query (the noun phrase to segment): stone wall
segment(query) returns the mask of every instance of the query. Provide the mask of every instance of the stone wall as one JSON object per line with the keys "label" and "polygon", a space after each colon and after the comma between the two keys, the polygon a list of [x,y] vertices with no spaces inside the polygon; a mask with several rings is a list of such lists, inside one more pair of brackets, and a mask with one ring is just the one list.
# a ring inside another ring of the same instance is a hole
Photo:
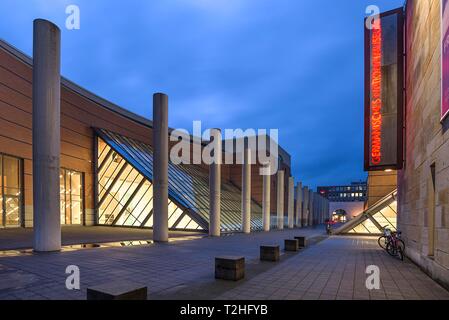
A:
{"label": "stone wall", "polygon": [[397,171],[384,172],[386,171],[370,171],[368,177],[368,189],[367,193],[368,199],[367,198],[366,208],[371,206],[380,200],[393,191],[397,188]]}
{"label": "stone wall", "polygon": [[448,121],[440,123],[441,85],[440,0],[408,0],[406,8],[406,48],[407,52],[406,67],[406,103],[405,168],[398,172],[398,225],[403,232],[407,255],[437,281],[449,288],[449,142]]}

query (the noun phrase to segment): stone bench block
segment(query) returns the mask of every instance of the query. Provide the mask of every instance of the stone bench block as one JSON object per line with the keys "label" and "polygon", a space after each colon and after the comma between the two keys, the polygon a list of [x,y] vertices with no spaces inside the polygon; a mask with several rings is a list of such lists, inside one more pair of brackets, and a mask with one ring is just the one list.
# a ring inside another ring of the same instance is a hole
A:
{"label": "stone bench block", "polygon": [[260,246],[260,260],[265,261],[279,261],[280,257],[280,249],[278,245],[262,245],[264,246]]}
{"label": "stone bench block", "polygon": [[284,243],[285,245],[285,251],[298,251],[299,249],[298,240],[296,239],[285,239]]}
{"label": "stone bench block", "polygon": [[236,281],[244,278],[245,272],[245,258],[240,256],[223,256],[215,258],[215,279],[231,280]]}
{"label": "stone bench block", "polygon": [[87,300],[147,300],[147,287],[142,285],[130,282],[118,281],[110,281],[112,282],[100,285],[87,288]]}
{"label": "stone bench block", "polygon": [[299,244],[299,247],[302,248],[306,247],[306,237],[300,236],[296,236],[298,237],[293,237],[298,240]]}

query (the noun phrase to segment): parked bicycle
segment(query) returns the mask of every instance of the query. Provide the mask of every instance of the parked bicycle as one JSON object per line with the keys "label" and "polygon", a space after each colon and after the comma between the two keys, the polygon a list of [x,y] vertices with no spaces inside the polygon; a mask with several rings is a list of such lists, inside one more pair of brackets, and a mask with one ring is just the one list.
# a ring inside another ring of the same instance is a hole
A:
{"label": "parked bicycle", "polygon": [[385,250],[388,243],[389,236],[391,235],[391,230],[387,227],[389,226],[384,226],[383,229],[383,235],[378,238],[378,243],[381,248]]}
{"label": "parked bicycle", "polygon": [[384,249],[392,256],[397,256],[400,260],[404,260],[405,244],[402,239],[400,239],[401,235],[401,231],[392,231],[385,225],[383,235],[378,238],[378,243],[380,247]]}

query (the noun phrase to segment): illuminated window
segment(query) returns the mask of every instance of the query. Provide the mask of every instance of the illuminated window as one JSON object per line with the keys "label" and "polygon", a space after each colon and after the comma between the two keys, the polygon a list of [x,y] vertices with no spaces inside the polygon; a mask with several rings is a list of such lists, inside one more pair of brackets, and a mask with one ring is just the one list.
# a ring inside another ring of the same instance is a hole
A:
{"label": "illuminated window", "polygon": [[[97,129],[98,137],[98,223],[104,225],[123,225],[135,227],[152,227],[153,221],[153,198],[152,175],[153,149],[148,145],[140,142],[102,129]],[[169,162],[169,199],[168,206],[169,228],[179,230],[198,230],[207,229],[209,224],[209,177],[208,172],[198,165],[175,165]],[[241,229],[241,191],[233,185],[223,181],[221,188],[221,231],[236,231]],[[253,230],[262,229],[262,207],[252,201],[251,210],[251,226]]]}
{"label": "illuminated window", "polygon": [[75,171],[64,169],[60,169],[60,195],[61,225],[79,225],[83,224],[83,216],[84,212],[83,195],[84,191],[83,174]]}
{"label": "illuminated window", "polygon": [[22,194],[22,160],[17,158],[0,154],[0,227],[19,227],[21,223],[23,201]]}

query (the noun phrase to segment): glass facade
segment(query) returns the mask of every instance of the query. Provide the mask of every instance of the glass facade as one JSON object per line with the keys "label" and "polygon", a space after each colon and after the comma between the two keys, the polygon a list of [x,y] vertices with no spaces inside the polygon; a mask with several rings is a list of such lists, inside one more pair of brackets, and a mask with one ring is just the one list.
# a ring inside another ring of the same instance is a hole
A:
{"label": "glass facade", "polygon": [[377,235],[382,234],[385,228],[395,231],[397,230],[397,190],[394,190],[371,206],[362,213],[352,219],[348,220],[345,224],[335,230],[333,234],[368,234]]}
{"label": "glass facade", "polygon": [[[396,210],[397,203],[395,200],[393,203],[387,206],[381,210],[372,215],[372,219],[374,219],[380,226],[388,228],[393,231],[396,231],[396,215],[397,217]],[[371,219],[367,219],[362,222],[349,231],[349,233],[372,233],[377,234],[382,231],[373,223]]]}
{"label": "glass facade", "polygon": [[22,160],[17,158],[0,154],[0,227],[19,227],[21,223],[22,209],[23,205],[22,200]]}
{"label": "glass facade", "polygon": [[84,184],[83,173],[65,169],[60,169],[60,195],[61,225],[79,225],[83,224],[84,205],[83,200]]}
{"label": "glass facade", "polygon": [[[153,152],[150,146],[129,138],[98,128],[98,200],[99,204],[98,223],[104,225],[119,225],[139,227],[152,227],[153,196],[152,183],[152,170]],[[181,230],[204,230],[208,228],[209,220],[209,180],[208,172],[198,165],[175,165],[169,162],[169,228]],[[221,228],[223,232],[236,231],[241,230],[241,193],[239,189],[230,183],[222,182],[221,209]],[[262,229],[262,208],[253,201],[251,226],[253,230]]]}
{"label": "glass facade", "polygon": [[[98,194],[99,204],[98,223],[101,225],[108,225],[138,227],[153,227],[153,184],[135,168],[119,154],[100,138],[98,142],[98,149],[99,153],[98,162]],[[181,208],[172,201],[168,200],[169,229],[179,229],[200,230],[203,228]]]}

